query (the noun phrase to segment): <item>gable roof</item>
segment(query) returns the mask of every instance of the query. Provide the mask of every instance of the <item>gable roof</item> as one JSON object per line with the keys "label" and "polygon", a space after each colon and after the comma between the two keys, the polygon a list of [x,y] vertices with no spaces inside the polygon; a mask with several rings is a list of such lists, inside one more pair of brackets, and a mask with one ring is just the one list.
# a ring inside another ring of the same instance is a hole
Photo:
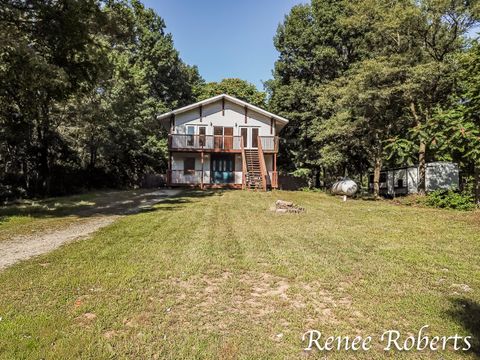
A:
{"label": "gable roof", "polygon": [[227,100],[238,105],[242,106],[266,116],[273,118],[283,124],[281,125],[285,125],[290,121],[280,116],[276,115],[256,106],[234,97],[226,94],[220,94],[222,95],[215,96],[181,108],[156,116],[158,120],[163,120],[170,117],[170,116],[175,115],[197,108],[197,107],[213,103],[223,99]]}

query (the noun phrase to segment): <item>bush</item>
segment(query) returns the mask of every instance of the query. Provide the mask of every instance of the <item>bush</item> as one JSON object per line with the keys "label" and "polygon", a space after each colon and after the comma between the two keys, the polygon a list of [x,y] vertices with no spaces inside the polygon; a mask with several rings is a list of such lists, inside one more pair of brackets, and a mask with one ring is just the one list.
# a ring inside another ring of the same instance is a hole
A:
{"label": "bush", "polygon": [[303,192],[324,192],[324,190],[320,188],[312,188],[306,187],[302,187],[298,189]]}
{"label": "bush", "polygon": [[435,190],[427,195],[425,200],[425,204],[432,207],[462,210],[466,211],[475,209],[475,204],[473,196],[472,196],[467,193],[462,193],[451,190]]}

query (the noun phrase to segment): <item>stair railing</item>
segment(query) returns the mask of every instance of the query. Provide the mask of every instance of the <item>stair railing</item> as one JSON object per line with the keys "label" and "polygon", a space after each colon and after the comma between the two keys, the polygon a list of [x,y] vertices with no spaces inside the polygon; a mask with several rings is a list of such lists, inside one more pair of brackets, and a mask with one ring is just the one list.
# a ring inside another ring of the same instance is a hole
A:
{"label": "stair railing", "polygon": [[242,189],[245,190],[246,188],[246,179],[247,169],[246,156],[245,152],[244,139],[242,135],[241,140],[241,144],[242,162]]}
{"label": "stair railing", "polygon": [[260,167],[262,183],[263,190],[267,192],[267,176],[268,174],[266,168],[263,150],[261,140],[259,136],[258,138],[258,150]]}

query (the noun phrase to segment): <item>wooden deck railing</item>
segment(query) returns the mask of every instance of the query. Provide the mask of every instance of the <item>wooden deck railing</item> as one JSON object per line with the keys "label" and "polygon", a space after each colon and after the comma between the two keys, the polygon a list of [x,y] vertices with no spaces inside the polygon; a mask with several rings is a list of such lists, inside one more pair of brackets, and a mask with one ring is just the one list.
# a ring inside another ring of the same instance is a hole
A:
{"label": "wooden deck railing", "polygon": [[274,153],[278,152],[278,148],[279,138],[276,136],[260,136],[259,139],[259,144],[261,144],[261,146],[264,152],[274,152]]}
{"label": "wooden deck railing", "polygon": [[258,143],[258,149],[260,168],[262,183],[262,187],[264,191],[267,191],[267,179],[268,173],[266,168],[264,155],[263,150],[262,142],[259,136]]}
{"label": "wooden deck railing", "polygon": [[240,142],[242,137],[241,136],[201,135],[178,134],[169,135],[169,145],[171,150],[177,149],[208,150],[241,150]]}
{"label": "wooden deck railing", "polygon": [[185,184],[200,185],[204,182],[209,180],[209,176],[206,176],[205,172],[201,170],[168,170],[168,176],[169,174],[171,184]]}
{"label": "wooden deck railing", "polygon": [[[227,151],[242,152],[241,145],[242,136],[205,135],[173,134],[169,134],[169,146],[170,150],[194,150],[217,151]],[[258,147],[262,146],[263,151],[267,153],[274,153],[278,152],[278,145],[279,139],[275,136],[258,136]],[[243,145],[246,149],[246,144]]]}

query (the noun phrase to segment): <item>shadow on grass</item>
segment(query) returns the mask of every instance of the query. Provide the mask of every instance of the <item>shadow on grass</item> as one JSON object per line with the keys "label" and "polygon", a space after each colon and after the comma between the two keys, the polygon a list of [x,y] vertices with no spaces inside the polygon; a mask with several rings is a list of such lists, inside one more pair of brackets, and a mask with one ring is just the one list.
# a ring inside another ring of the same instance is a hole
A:
{"label": "shadow on grass", "polygon": [[220,196],[226,191],[231,191],[229,190],[216,189],[212,190],[184,190],[178,194],[172,196],[168,196],[160,201],[147,208],[137,208],[137,211],[129,211],[129,213],[136,213],[150,211],[150,212],[161,211],[175,211],[184,208],[186,204],[188,204],[200,201],[203,198],[213,196]]}
{"label": "shadow on grass", "polygon": [[452,308],[447,313],[449,316],[462,326],[467,333],[473,337],[472,343],[472,347],[469,351],[476,355],[476,358],[480,358],[480,304],[472,300],[468,299],[457,298],[452,300]]}
{"label": "shadow on grass", "polygon": [[177,210],[183,207],[187,204],[197,201],[205,197],[222,195],[225,190],[183,190],[176,194],[172,194],[171,190],[163,189],[146,191],[142,190],[136,191],[112,191],[61,198],[48,199],[35,202],[30,202],[0,207],[0,222],[7,221],[9,217],[16,216],[28,216],[36,218],[50,218],[71,216],[82,217],[87,217],[103,215],[125,215],[136,214],[141,212],[162,211],[170,211]]}

